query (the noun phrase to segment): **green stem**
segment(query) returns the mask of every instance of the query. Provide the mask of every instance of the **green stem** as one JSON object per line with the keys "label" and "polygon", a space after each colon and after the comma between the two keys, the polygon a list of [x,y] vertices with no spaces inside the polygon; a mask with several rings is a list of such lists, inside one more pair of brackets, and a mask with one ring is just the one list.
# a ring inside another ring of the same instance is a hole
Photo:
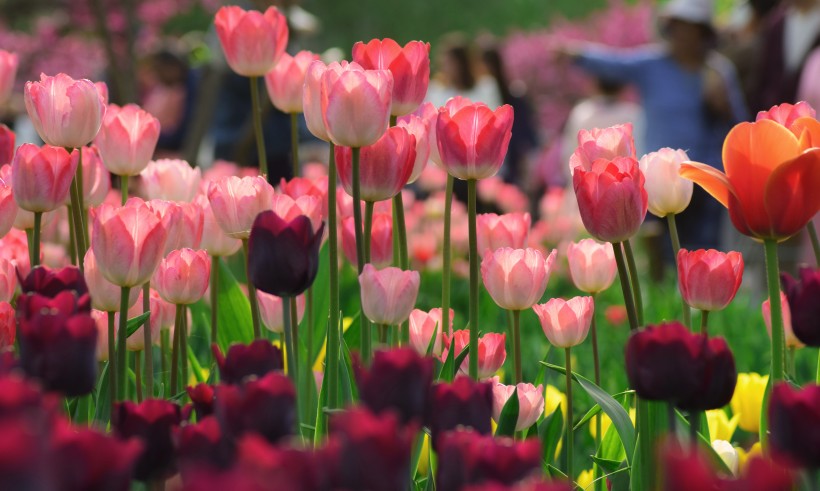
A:
{"label": "green stem", "polygon": [[637,330],[639,325],[635,307],[629,275],[626,266],[621,243],[612,243],[621,286],[630,325],[630,330]]}
{"label": "green stem", "polygon": [[445,195],[443,242],[442,300],[442,323],[440,327],[442,333],[447,333],[449,336],[450,316],[450,290],[451,260],[451,236],[450,238],[451,224],[452,196],[453,192],[454,178],[448,174]]}
{"label": "green stem", "polygon": [[820,268],[820,241],[814,224],[812,220],[810,220],[807,225],[807,230],[811,241],[812,247],[814,253],[816,264]]}
{"label": "green stem", "polygon": [[793,345],[787,348],[787,358],[788,374],[792,379],[796,379],[796,370],[795,361],[796,349]]}
{"label": "green stem", "polygon": [[181,376],[181,390],[188,386],[189,381],[188,356],[188,330],[187,307],[186,305],[181,305],[182,310],[181,321],[180,346],[179,353],[179,362],[181,366],[182,375]]}
{"label": "green stem", "polygon": [[565,361],[566,393],[567,405],[566,426],[566,432],[565,436],[566,444],[567,470],[567,475],[571,481],[574,479],[573,464],[573,429],[572,384],[571,349],[571,348],[565,348]]}
{"label": "green stem", "polygon": [[143,398],[142,380],[141,373],[142,369],[141,356],[142,352],[137,350],[134,354],[134,371],[135,375],[136,397],[138,403],[142,402]]}
{"label": "green stem", "polygon": [[384,347],[387,343],[388,337],[388,333],[389,325],[377,325],[378,337],[379,343]]}
{"label": "green stem", "polygon": [[121,295],[119,325],[117,336],[117,360],[116,364],[117,372],[117,380],[118,400],[122,401],[126,399],[126,375],[127,371],[126,356],[127,322],[127,316],[130,292],[131,287],[124,285],[121,289]]}
{"label": "green stem", "polygon": [[815,383],[819,385],[820,385],[820,350],[818,350],[818,359],[816,373]]}
{"label": "green stem", "polygon": [[71,212],[73,216],[74,228],[73,233],[75,237],[76,249],[78,260],[77,262],[80,269],[84,271],[84,257],[87,250],[83,231],[84,223],[82,217],[82,209],[80,203],[79,193],[75,174],[75,178],[70,187],[71,208]]}
{"label": "green stem", "polygon": [[143,328],[145,357],[145,371],[146,391],[149,398],[154,396],[153,350],[153,342],[151,333],[150,306],[150,282],[146,282],[143,286],[143,313],[150,312],[143,324]]}
{"label": "green stem", "polygon": [[[365,240],[363,237],[362,225],[360,183],[360,148],[354,147],[352,150],[352,179],[353,209],[357,259],[357,267],[359,275],[362,273],[365,262]],[[363,362],[369,364],[371,357],[372,348],[371,343],[371,329],[368,321],[361,306],[361,292],[360,295],[361,350]]]}
{"label": "green stem", "polygon": [[643,305],[640,283],[632,249],[629,240],[626,240],[622,243],[624,248],[627,263],[632,287],[638,323],[640,326],[644,326]]}
{"label": "green stem", "polygon": [[121,197],[121,205],[125,205],[128,199],[129,191],[129,176],[125,175],[121,176],[120,175]]}
{"label": "green stem", "polygon": [[372,225],[375,202],[366,201],[365,204],[364,229],[363,235],[364,241],[364,257],[365,263],[369,263],[371,259]]}
{"label": "green stem", "polygon": [[339,330],[339,274],[336,202],[337,196],[337,176],[334,145],[330,142],[329,153],[328,190],[328,220],[329,232],[328,236],[330,297],[329,301],[330,307],[326,344],[326,360],[324,384],[327,384],[328,406],[332,409],[336,408],[338,381],[338,363],[340,347]]}
{"label": "green stem", "polygon": [[[160,335],[160,359],[163,388],[163,397],[166,398],[170,397],[169,390],[168,365],[168,353],[170,341],[169,337],[170,331],[169,329],[162,329]],[[215,370],[215,375],[218,375],[218,370]]]}
{"label": "green stem", "polygon": [[291,146],[292,168],[292,177],[298,177],[300,174],[299,148],[299,130],[298,119],[299,113],[290,113],[291,131]]}
{"label": "green stem", "polygon": [[182,325],[182,317],[184,314],[184,306],[180,305],[176,305],[176,312],[171,357],[170,391],[170,395],[171,397],[175,396],[178,392],[179,364],[179,356]]}
{"label": "green stem", "polygon": [[295,361],[295,349],[293,343],[293,328],[291,318],[291,305],[290,298],[283,297],[282,300],[286,357],[288,375],[295,384],[297,380]]}
{"label": "green stem", "polygon": [[700,426],[700,421],[702,413],[701,411],[694,411],[689,414],[690,436],[690,444],[693,449],[695,449],[697,445],[698,438],[697,437]]}
{"label": "green stem", "polygon": [[[72,210],[70,205],[67,205],[68,227],[69,225],[69,237],[68,254],[69,252],[70,261],[72,265],[77,266],[78,262],[77,257],[77,250],[76,239],[74,233],[75,228],[73,214]],[[81,262],[85,259],[81,258],[80,260]]]}
{"label": "green stem", "polygon": [[42,212],[34,212],[34,223],[32,237],[31,236],[32,243],[30,249],[31,253],[30,262],[32,269],[40,264],[40,240],[41,230]]}
{"label": "green stem", "polygon": [[397,210],[394,202],[393,201],[392,208],[392,260],[391,262],[394,267],[401,267],[400,249],[398,237],[399,237],[398,224]]}
{"label": "green stem", "polygon": [[294,365],[298,371],[300,357],[298,340],[299,330],[299,326],[297,314],[296,296],[290,298],[290,305],[291,327],[292,341],[294,349],[293,355],[294,357]]}
{"label": "green stem", "polygon": [[253,122],[260,172],[263,177],[267,178],[268,172],[262,122],[259,91],[258,77],[249,77],[250,84]]}
{"label": "green stem", "polygon": [[218,342],[218,301],[219,263],[219,256],[211,256],[210,289],[211,317],[210,340],[212,344]]}
{"label": "green stem", "polygon": [[776,382],[784,380],[784,362],[783,358],[784,350],[784,333],[781,301],[780,296],[778,255],[777,254],[777,242],[773,239],[765,239],[764,242],[767,277],[768,291],[770,302],[771,323],[772,327],[771,346],[771,375],[772,385]]}
{"label": "green stem", "polygon": [[478,317],[478,290],[479,278],[478,263],[476,217],[476,193],[477,181],[474,179],[467,180],[468,192],[468,214],[469,236],[469,282],[470,286],[469,297],[469,376],[477,381],[478,378],[478,336],[479,332]]}
{"label": "green stem", "polygon": [[[401,269],[407,271],[410,267],[409,262],[408,245],[405,215],[402,192],[399,192],[393,199],[393,205],[395,216],[395,221],[397,225],[399,254],[399,263]],[[409,324],[406,320],[399,327],[401,343],[404,344],[409,340]]]}
{"label": "green stem", "polygon": [[256,289],[253,283],[250,279],[250,273],[247,269],[247,266],[249,258],[249,239],[242,239],[243,248],[245,257],[248,282],[248,294],[250,303],[253,327],[254,339],[261,339],[260,317],[258,301],[256,294]]}
{"label": "green stem", "polygon": [[[674,213],[667,215],[667,218],[675,261],[677,265],[677,257],[681,247],[676,223],[676,218]],[[690,308],[681,295],[682,309],[684,324],[691,329],[692,325],[691,320],[691,313]],[[677,275],[677,266],[675,269]]]}
{"label": "green stem", "polygon": [[[315,394],[315,387],[312,380],[313,352],[313,320],[312,316],[313,302],[313,288],[309,287],[306,293],[306,308],[308,317],[306,327],[306,359],[303,363],[304,366],[302,376],[303,389],[302,394],[305,400],[304,405],[305,411],[309,411],[313,406],[313,398]],[[309,421],[310,416],[306,413],[304,421]]]}
{"label": "green stem", "polygon": [[514,310],[512,313],[513,321],[512,328],[513,348],[514,368],[515,384],[523,383],[522,366],[521,340],[520,331],[520,310]]}
{"label": "green stem", "polygon": [[108,325],[108,373],[110,405],[113,409],[113,405],[116,400],[117,392],[117,382],[118,374],[116,364],[116,355],[115,312],[108,311],[107,315]]}
{"label": "green stem", "polygon": [[[601,387],[600,374],[600,366],[597,333],[597,326],[595,316],[595,309],[593,311],[590,328],[592,348],[593,357],[594,379],[596,385]],[[595,419],[596,428],[595,441],[595,446],[596,452],[600,449],[601,443],[603,437],[602,432],[602,415],[598,414]],[[600,491],[603,487],[604,482],[603,479],[597,479],[602,476],[600,466],[594,466],[595,490]],[[596,301],[596,294],[592,293],[593,305]]]}
{"label": "green stem", "polygon": [[701,310],[701,314],[700,333],[703,334],[707,334],[708,330],[708,321],[709,311],[703,310]]}
{"label": "green stem", "polygon": [[84,171],[83,166],[83,147],[76,148],[78,152],[78,164],[75,176],[78,188],[78,198],[80,209],[80,216],[82,220],[82,225],[81,229],[86,247],[90,246],[88,217],[84,199],[85,199],[84,177],[83,176]]}

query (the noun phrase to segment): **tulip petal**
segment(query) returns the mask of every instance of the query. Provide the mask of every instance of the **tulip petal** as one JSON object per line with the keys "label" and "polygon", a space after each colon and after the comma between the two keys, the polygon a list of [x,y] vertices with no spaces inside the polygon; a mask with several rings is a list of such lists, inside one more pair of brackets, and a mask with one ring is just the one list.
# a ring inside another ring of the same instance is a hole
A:
{"label": "tulip petal", "polygon": [[766,186],[764,198],[764,202],[773,227],[772,233],[778,237],[789,236],[799,231],[820,209],[820,148],[809,150],[777,168],[772,174]]}
{"label": "tulip petal", "polygon": [[723,205],[728,208],[729,198],[729,194],[735,194],[734,189],[726,174],[708,165],[690,161],[682,163],[679,172],[680,176],[693,181],[699,185]]}
{"label": "tulip petal", "polygon": [[820,122],[812,117],[800,117],[793,122],[789,127],[793,134],[799,138],[801,148],[806,149],[816,147],[820,147]]}

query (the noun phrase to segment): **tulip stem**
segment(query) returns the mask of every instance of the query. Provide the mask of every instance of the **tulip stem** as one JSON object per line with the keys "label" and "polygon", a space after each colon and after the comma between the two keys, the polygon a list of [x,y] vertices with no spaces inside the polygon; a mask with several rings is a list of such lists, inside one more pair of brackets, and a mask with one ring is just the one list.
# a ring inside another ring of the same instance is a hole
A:
{"label": "tulip stem", "polygon": [[818,352],[818,359],[816,372],[816,376],[815,383],[819,385],[820,385],[820,349]]}
{"label": "tulip stem", "polygon": [[370,201],[365,201],[364,231],[363,233],[364,243],[364,255],[365,263],[370,263],[371,261],[372,224],[375,203]]}
{"label": "tulip stem", "polygon": [[779,270],[777,248],[777,241],[773,239],[765,239],[764,242],[768,290],[770,302],[771,324],[772,328],[771,345],[771,379],[773,383],[784,380],[784,330],[783,323],[779,281]]}
{"label": "tulip stem", "polygon": [[612,244],[620,282],[631,330],[637,330],[639,325],[634,302],[632,295],[632,289],[630,285],[630,280],[624,259],[623,250],[620,243],[617,242]]}
{"label": "tulip stem", "polygon": [[450,286],[451,264],[451,236],[450,238],[451,224],[452,196],[453,192],[454,178],[448,174],[445,195],[444,216],[443,245],[442,298],[442,322],[440,328],[443,336],[445,332],[449,335],[450,318]]}
{"label": "tulip stem", "polygon": [[515,383],[518,384],[523,382],[522,367],[521,339],[520,332],[520,310],[513,310],[512,313],[513,320],[512,327],[513,349]]}
{"label": "tulip stem", "polygon": [[296,363],[295,349],[293,343],[293,329],[291,317],[291,298],[287,297],[283,297],[282,300],[285,342],[285,346],[288,376],[296,383],[297,379],[295,362]]}
{"label": "tulip stem", "polygon": [[125,175],[121,176],[120,175],[121,198],[121,205],[125,205],[128,199],[129,191],[129,176]]}
{"label": "tulip stem", "polygon": [[689,421],[690,444],[693,450],[697,447],[697,442],[698,432],[700,428],[701,411],[692,411],[689,415]]}
{"label": "tulip stem", "polygon": [[[169,391],[168,366],[168,350],[170,341],[169,337],[170,333],[169,329],[162,328],[160,335],[160,359],[163,388],[163,397],[166,398],[170,397]],[[218,369],[215,372],[215,381],[218,381]]]}
{"label": "tulip stem", "polygon": [[300,174],[299,148],[299,128],[298,119],[299,113],[290,113],[291,146],[292,168],[292,177],[298,177]]}
{"label": "tulip stem", "polygon": [[294,349],[293,353],[294,359],[294,365],[298,370],[300,354],[298,353],[299,347],[298,339],[299,329],[298,330],[299,325],[297,313],[296,297],[292,296],[289,300],[290,304],[290,313],[291,329],[292,341]]}
{"label": "tulip stem", "polygon": [[[253,328],[254,339],[261,339],[260,316],[257,296],[256,293],[256,289],[251,280],[249,272],[248,273],[248,293],[251,311]],[[246,273],[247,271],[247,266],[249,258],[249,239],[242,239],[243,248],[246,264]]]}
{"label": "tulip stem", "polygon": [[381,324],[383,325],[378,325],[378,334],[379,342],[384,348],[387,344],[388,338],[388,334],[389,326],[385,324]]}
{"label": "tulip stem", "polygon": [[706,335],[708,330],[708,321],[709,311],[705,310],[701,310],[701,312],[700,333]]}
{"label": "tulip stem", "polygon": [[[395,222],[397,226],[399,253],[399,264],[401,269],[405,271],[409,270],[409,263],[408,248],[405,216],[402,192],[400,191],[393,199],[393,208],[395,216]],[[402,345],[409,340],[409,326],[408,321],[404,321],[399,327],[399,332]]]}
{"label": "tulip stem", "polygon": [[820,242],[813,220],[810,220],[807,225],[807,230],[811,241],[812,247],[814,253],[816,264],[820,268]]}
{"label": "tulip stem", "polygon": [[268,171],[263,133],[258,82],[258,77],[254,76],[249,78],[250,82],[251,98],[253,122],[255,135],[259,166],[261,175],[267,179]]}
{"label": "tulip stem", "polygon": [[184,307],[183,305],[176,305],[176,310],[172,348],[171,359],[170,390],[170,398],[176,395],[178,391],[179,365],[179,355],[182,324],[182,319]]}
{"label": "tulip stem", "polygon": [[77,183],[78,193],[79,210],[82,221],[82,225],[81,229],[86,247],[90,246],[89,233],[88,227],[89,228],[87,211],[85,207],[84,181],[83,172],[84,174],[83,163],[83,154],[82,147],[78,147],[76,150],[78,151],[78,164],[75,175],[75,179]]}
{"label": "tulip stem", "polygon": [[116,364],[117,372],[117,380],[118,400],[122,401],[126,399],[126,374],[127,370],[126,357],[127,321],[127,315],[129,303],[130,292],[131,286],[123,286],[121,289],[121,295],[119,325],[117,336],[117,360]]}
{"label": "tulip stem", "polygon": [[[360,148],[352,147],[352,183],[354,226],[355,232],[358,274],[361,275],[365,262],[365,240],[363,237],[360,190]],[[371,328],[361,305],[361,288],[360,290],[360,315],[361,337],[361,351],[363,362],[369,364],[371,357],[372,346],[371,335]]]}
{"label": "tulip stem", "polygon": [[469,280],[470,284],[469,297],[469,376],[475,380],[478,380],[478,336],[479,332],[478,317],[478,284],[479,280],[477,242],[476,215],[476,191],[477,183],[476,179],[467,179],[468,193],[468,213],[469,235]]}
{"label": "tulip stem", "polygon": [[141,358],[142,352],[137,350],[134,354],[134,371],[135,375],[136,397],[138,403],[142,402],[143,398],[142,380],[141,371]]}
{"label": "tulip stem", "polygon": [[118,373],[116,369],[116,355],[115,344],[116,340],[115,333],[115,312],[110,311],[107,313],[108,327],[108,371],[109,393],[110,404],[112,408],[115,401],[116,401],[117,389],[117,383]]}
{"label": "tulip stem", "polygon": [[334,144],[330,142],[329,151],[328,188],[328,216],[329,232],[328,237],[330,298],[329,302],[330,308],[328,325],[327,329],[325,378],[323,383],[327,383],[328,406],[332,409],[336,408],[337,403],[338,363],[340,347],[339,330],[339,274],[336,202],[337,186],[336,182],[337,176]]}
{"label": "tulip stem", "polygon": [[42,212],[34,212],[34,219],[33,232],[31,238],[31,244],[29,248],[31,252],[30,263],[32,269],[40,264],[40,240],[41,230]]}
{"label": "tulip stem", "polygon": [[633,253],[630,242],[627,238],[622,244],[624,249],[632,287],[638,325],[643,326],[644,322],[643,315],[643,304],[639,278]]}
{"label": "tulip stem", "polygon": [[211,310],[211,317],[210,336],[211,344],[217,343],[218,329],[218,299],[219,263],[219,256],[211,256],[210,296]]}
{"label": "tulip stem", "polygon": [[143,323],[143,327],[145,358],[145,371],[146,391],[149,398],[154,396],[154,384],[153,361],[153,343],[151,330],[150,307],[150,282],[146,282],[143,286],[143,313],[147,312],[150,314]]}
{"label": "tulip stem", "polygon": [[[593,356],[594,378],[595,384],[599,387],[601,386],[600,375],[600,367],[597,334],[597,328],[595,316],[595,309],[593,308],[593,312],[591,318],[591,324],[590,328]],[[599,414],[595,419],[596,428],[595,441],[596,452],[600,448],[602,437],[602,416]],[[603,480],[595,480],[595,491],[603,489]],[[601,471],[600,466],[596,465],[594,477],[596,478],[600,477]],[[596,301],[597,294],[592,292],[593,307]]]}
{"label": "tulip stem", "polygon": [[78,264],[77,257],[77,250],[76,239],[74,233],[75,228],[73,214],[72,210],[70,205],[67,205],[67,210],[69,239],[68,250],[69,255],[71,264],[76,266]]}
{"label": "tulip stem", "polygon": [[[667,218],[675,261],[677,265],[677,257],[681,248],[680,243],[679,236],[676,224],[676,218],[674,213],[669,213],[666,218]],[[690,308],[681,295],[683,319],[685,325],[691,329],[692,325]],[[676,267],[676,274],[679,274]]]}
{"label": "tulip stem", "polygon": [[187,305],[180,305],[182,311],[181,318],[181,327],[179,348],[179,362],[181,366],[182,375],[181,376],[181,391],[189,384],[188,359],[188,336]]}
{"label": "tulip stem", "polygon": [[75,237],[76,244],[77,262],[80,269],[84,272],[84,258],[86,250],[85,235],[82,230],[84,226],[78,188],[75,174],[75,178],[70,187],[71,211],[73,216],[74,226],[73,232]]}
{"label": "tulip stem", "polygon": [[568,346],[565,350],[565,367],[566,389],[567,406],[566,425],[566,438],[567,475],[572,482],[574,474],[573,469],[573,428],[572,385],[571,349]]}

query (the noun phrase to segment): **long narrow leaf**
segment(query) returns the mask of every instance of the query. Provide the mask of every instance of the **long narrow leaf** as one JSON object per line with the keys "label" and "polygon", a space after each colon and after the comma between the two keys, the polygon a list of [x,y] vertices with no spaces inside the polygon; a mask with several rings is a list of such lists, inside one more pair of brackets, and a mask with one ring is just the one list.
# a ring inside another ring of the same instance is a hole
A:
{"label": "long narrow leaf", "polygon": [[506,402],[500,414],[496,431],[496,436],[513,436],[516,430],[516,427],[519,414],[519,401],[516,387]]}

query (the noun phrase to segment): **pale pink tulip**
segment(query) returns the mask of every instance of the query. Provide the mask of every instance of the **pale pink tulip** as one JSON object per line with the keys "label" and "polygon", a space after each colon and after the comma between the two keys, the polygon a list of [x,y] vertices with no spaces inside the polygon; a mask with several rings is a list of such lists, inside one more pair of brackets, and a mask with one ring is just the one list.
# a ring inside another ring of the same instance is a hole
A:
{"label": "pale pink tulip", "polygon": [[638,163],[645,178],[644,186],[648,196],[648,210],[653,214],[662,218],[670,214],[678,214],[685,210],[690,203],[693,191],[693,182],[680,176],[679,172],[681,163],[689,160],[685,151],[668,148],[663,148],[657,151],[644,155]]}
{"label": "pale pink tulip", "polygon": [[[800,348],[805,346],[795,335],[792,328],[791,316],[791,312],[786,295],[781,290],[780,295],[781,299],[782,317],[786,346],[789,348]],[[770,300],[768,297],[762,304],[762,313],[765,324],[770,337],[771,337],[771,313]]]}
{"label": "pale pink tulip", "polygon": [[[384,268],[391,264],[393,257],[392,238],[393,240],[392,225],[392,215],[385,213],[375,213],[373,219],[371,232],[370,253],[370,263],[377,268]],[[341,242],[342,250],[346,259],[355,267],[357,267],[357,257],[355,237],[355,223],[353,217],[346,217],[342,220],[341,235]]]}
{"label": "pale pink tulip", "polygon": [[794,104],[784,103],[772,107],[767,111],[759,111],[756,117],[756,121],[767,119],[775,121],[788,128],[798,119],[802,117],[808,117],[814,119],[816,116],[816,111],[810,104],[804,101],[801,101]]}
{"label": "pale pink tulip", "polygon": [[180,233],[177,243],[177,249],[185,248],[196,249],[200,249],[204,227],[204,215],[199,199],[189,203],[180,203],[179,206],[182,212],[180,217],[179,224]]}
{"label": "pale pink tulip", "polygon": [[446,327],[442,326],[442,315],[443,313],[441,308],[433,308],[428,312],[418,309],[414,309],[409,316],[409,338],[411,346],[421,355],[426,355],[434,332],[437,334],[433,345],[432,354],[437,357],[441,356],[443,348],[443,342],[446,337],[452,334],[452,330],[454,314],[453,309],[449,309],[449,326]]}
{"label": "pale pink tulip", "polygon": [[189,202],[199,193],[201,178],[201,170],[197,167],[192,167],[186,161],[177,159],[161,159],[155,161],[151,161],[140,174],[142,181],[142,189],[147,199],[162,199],[172,201]]}
{"label": "pale pink tulip", "polygon": [[295,177],[288,181],[283,178],[280,183],[280,192],[294,199],[297,199],[302,196],[312,196],[318,199],[321,203],[322,217],[327,216],[328,205],[327,200],[327,195],[328,177],[324,175],[313,178],[301,177]]}
{"label": "pale pink tulip", "polygon": [[[478,353],[478,378],[483,379],[491,377],[502,367],[506,358],[506,351],[505,346],[506,334],[502,334],[490,332],[485,334],[479,338],[478,342],[479,346]],[[469,345],[469,331],[465,329],[454,331],[453,335],[445,340],[446,349],[442,353],[441,360],[446,360],[449,355],[449,350],[454,348],[454,357],[456,357]],[[463,362],[460,368],[461,373],[468,374],[468,370],[469,356]]]}
{"label": "pale pink tulip", "polygon": [[591,130],[581,129],[577,135],[578,147],[570,158],[569,164],[571,173],[579,166],[587,171],[591,170],[593,162],[598,159],[613,160],[618,157],[625,157],[636,159],[635,143],[632,136],[633,128],[631,122],[606,128],[595,128]]}
{"label": "pale pink tulip", "polygon": [[25,87],[25,103],[27,112],[38,134],[46,144],[66,148],[79,148],[89,143],[98,135],[106,108],[98,90],[94,83],[86,79],[75,80],[63,73],[52,77],[41,74],[39,82],[26,82]]}
{"label": "pale pink tulip", "polygon": [[[110,174],[103,164],[98,149],[94,146],[83,146],[82,151],[83,177],[83,192],[84,198],[83,205],[87,208],[97,206],[103,202],[111,188],[111,183]],[[71,153],[72,165],[79,165],[79,151],[76,149]]]}
{"label": "pale pink tulip", "polygon": [[567,248],[567,254],[570,276],[577,289],[587,293],[596,293],[606,290],[613,282],[617,273],[617,268],[612,243],[599,243],[592,239],[584,239],[577,242],[570,243]]}
{"label": "pale pink tulip", "polygon": [[245,239],[249,237],[252,224],[258,214],[263,211],[271,209],[274,191],[271,185],[262,176],[240,178],[231,176],[211,182],[207,193],[211,208],[217,223],[227,235],[234,238]]}
{"label": "pale pink tulip", "polygon": [[29,273],[31,268],[29,258],[27,238],[26,233],[22,230],[14,228],[7,233],[0,241],[0,257],[7,259],[15,265],[20,277],[25,278]]}
{"label": "pale pink tulip", "polygon": [[7,182],[3,176],[4,174],[10,177],[11,164],[7,164],[2,167],[7,172],[0,171],[0,238],[6,235],[11,229],[14,224],[18,211],[18,207],[13,195],[13,189],[10,181]]}
{"label": "pale pink tulip", "polygon": [[303,90],[302,106],[305,119],[308,130],[315,136],[320,139],[329,142],[330,140],[324,120],[322,105],[322,79],[328,67],[320,60],[315,60],[309,65],[305,75]]}
{"label": "pale pink tulip", "polygon": [[[260,313],[260,317],[265,327],[272,332],[282,333],[284,328],[282,298],[261,291],[257,291],[257,296]],[[304,315],[306,303],[304,295],[297,295],[296,300],[297,326],[301,322]]]}
{"label": "pale pink tulip", "polygon": [[4,106],[9,99],[13,90],[18,68],[19,60],[17,54],[3,50],[0,50],[0,107]]}
{"label": "pale pink tulip", "polygon": [[230,256],[237,252],[242,246],[241,240],[235,238],[229,237],[217,223],[211,208],[210,202],[205,195],[199,195],[196,200],[199,204],[202,211],[203,219],[203,223],[200,247],[208,251],[209,255],[217,257]]}
{"label": "pale pink tulip", "polygon": [[264,13],[253,10],[245,10],[237,6],[227,6],[219,9],[214,20],[217,34],[225,54],[226,61],[233,71],[240,75],[248,77],[261,77],[273,68],[280,56],[284,53],[288,40],[288,29],[286,17],[276,7],[268,7]]}
{"label": "pale pink tulip", "polygon": [[41,147],[31,144],[23,144],[18,148],[12,161],[11,172],[11,178],[14,198],[21,209],[34,212],[43,212],[55,210],[66,202],[72,180],[76,170],[76,162],[72,162],[69,153],[63,148],[48,146]]}
{"label": "pale pink tulip", "polygon": [[146,202],[146,204],[156,215],[161,221],[166,233],[165,245],[163,255],[164,256],[176,249],[180,248],[180,244],[183,240],[183,211],[181,206],[175,202],[155,199]]}
{"label": "pale pink tulip", "polygon": [[295,199],[285,194],[275,194],[272,198],[270,208],[284,221],[289,222],[301,215],[307,216],[310,220],[315,233],[323,223],[322,202],[318,199],[312,196],[302,196]]}
{"label": "pale pink tulip", "polygon": [[486,288],[493,300],[501,307],[508,310],[522,310],[530,308],[540,300],[543,295],[558,252],[554,250],[545,258],[539,250],[529,248],[524,249],[501,248],[483,258],[481,265],[481,274]]}
{"label": "pale pink tulip", "polygon": [[478,251],[483,257],[487,254],[504,247],[519,249],[526,247],[528,242],[528,236],[531,224],[531,218],[529,213],[512,213],[501,215],[488,213],[477,215],[476,219]]}
{"label": "pale pink tulip", "polygon": [[519,407],[519,411],[515,431],[522,431],[531,427],[539,418],[544,413],[545,402],[543,385],[535,386],[529,383],[520,383],[516,385],[506,385],[499,382],[498,377],[494,377],[492,417],[494,421],[498,423],[502,410],[514,392],[517,393]]}
{"label": "pale pink tulip", "polygon": [[14,296],[17,285],[17,274],[14,263],[4,258],[0,258],[0,302],[10,302]]}
{"label": "pale pink tulip", "polygon": [[412,171],[408,180],[408,184],[415,182],[421,175],[425,168],[430,157],[429,126],[428,122],[418,116],[411,114],[399,121],[397,125],[407,130],[409,134],[415,138],[416,147],[415,158]]}
{"label": "pale pink tulip", "polygon": [[581,344],[585,339],[588,333],[594,311],[594,303],[591,296],[575,297],[567,301],[560,298],[554,298],[543,304],[534,305],[533,309],[539,318],[543,330],[550,343],[559,348],[569,348]]}
{"label": "pale pink tulip", "polygon": [[176,305],[187,305],[197,302],[205,293],[209,286],[210,270],[210,259],[206,251],[184,248],[172,251],[166,258],[161,261],[153,277],[153,283],[161,297],[165,300]]}
{"label": "pale pink tulip", "polygon": [[420,274],[416,271],[404,271],[398,268],[390,267],[378,270],[372,264],[366,264],[359,279],[361,289],[362,309],[369,320],[378,325],[398,325],[407,320],[415,304],[420,284]]}
{"label": "pale pink tulip", "polygon": [[[84,276],[89,292],[91,299],[92,308],[106,312],[118,312],[121,307],[121,288],[107,280],[99,269],[92,249],[89,249],[84,258]],[[129,308],[135,304],[140,293],[141,289],[137,288],[132,288],[130,292],[129,301]]]}
{"label": "pale pink tulip", "polygon": [[283,53],[274,67],[264,75],[268,94],[273,105],[282,112],[294,114],[302,112],[303,104],[303,89],[305,81],[305,75],[310,64],[314,61],[319,59],[319,55],[308,51],[301,51],[294,56]]}
{"label": "pale pink tulip", "polygon": [[152,157],[160,134],[160,125],[159,120],[133,103],[122,107],[110,103],[107,109],[99,133],[95,141],[105,166],[112,174],[123,176],[136,176],[145,169]]}

